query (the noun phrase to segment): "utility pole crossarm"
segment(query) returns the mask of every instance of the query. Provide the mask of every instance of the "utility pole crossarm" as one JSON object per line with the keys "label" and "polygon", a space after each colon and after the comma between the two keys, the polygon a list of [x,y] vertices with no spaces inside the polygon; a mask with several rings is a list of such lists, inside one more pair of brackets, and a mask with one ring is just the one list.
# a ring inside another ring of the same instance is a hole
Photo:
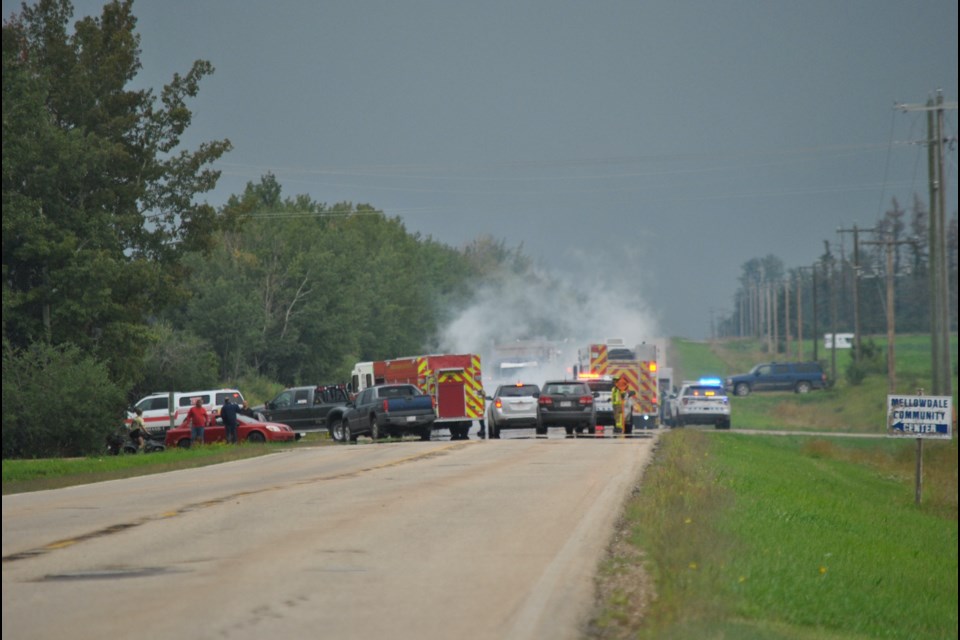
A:
{"label": "utility pole crossarm", "polygon": [[951,102],[944,102],[937,104],[896,104],[895,108],[900,111],[907,112],[918,112],[944,110],[957,110],[959,102],[953,101]]}

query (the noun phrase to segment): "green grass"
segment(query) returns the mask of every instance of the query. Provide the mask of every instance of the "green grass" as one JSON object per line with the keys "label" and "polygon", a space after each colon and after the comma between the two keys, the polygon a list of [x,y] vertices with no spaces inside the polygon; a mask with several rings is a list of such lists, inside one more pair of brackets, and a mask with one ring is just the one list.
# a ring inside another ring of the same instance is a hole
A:
{"label": "green grass", "polygon": [[[593,638],[760,638],[783,639],[830,638],[957,638],[957,448],[954,442],[931,442],[925,458],[925,490],[922,506],[914,506],[912,467],[913,442],[886,440],[876,442],[798,437],[750,436],[686,429],[664,433],[656,459],[647,472],[640,492],[629,501],[625,517],[629,540],[650,560],[637,560],[653,578],[657,597],[638,624],[623,626],[635,604],[622,588],[603,595],[605,605],[595,621]],[[623,557],[609,560],[603,572],[625,571]]]}
{"label": "green grass", "polygon": [[[778,639],[957,638],[957,441],[925,441],[923,448],[923,493],[920,507],[914,504],[917,445],[914,439],[824,437],[812,432],[885,433],[885,401],[889,386],[884,372],[867,376],[860,385],[850,385],[842,374],[831,389],[806,394],[758,393],[732,400],[733,428],[810,432],[809,436],[742,435],[690,428],[665,432],[637,493],[629,500],[613,552],[600,571],[600,605],[590,631],[591,638],[722,639]],[[787,358],[770,356],[756,340],[703,343],[675,340],[670,355],[677,380],[744,372],[758,362]],[[896,353],[898,394],[929,387],[929,337],[897,336]],[[837,361],[838,372],[845,371],[850,355],[845,351]],[[874,338],[885,351],[886,340]],[[958,383],[954,372],[954,404]]]}
{"label": "green grass", "polygon": [[83,458],[24,460],[2,460],[2,491],[4,495],[29,491],[42,490],[164,472],[214,464],[272,453],[293,446],[306,446],[330,443],[329,439],[320,434],[310,433],[297,444],[289,443],[242,444],[238,446],[216,444],[188,449],[171,448],[159,453],[111,456],[107,455]]}

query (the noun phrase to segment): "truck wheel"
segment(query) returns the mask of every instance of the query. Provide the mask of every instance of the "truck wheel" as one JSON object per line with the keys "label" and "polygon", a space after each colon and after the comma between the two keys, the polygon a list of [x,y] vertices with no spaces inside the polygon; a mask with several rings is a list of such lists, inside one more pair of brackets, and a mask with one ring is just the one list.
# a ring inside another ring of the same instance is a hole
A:
{"label": "truck wheel", "polygon": [[331,439],[335,442],[342,442],[343,440],[342,423],[337,423],[329,426],[328,431]]}
{"label": "truck wheel", "polygon": [[181,449],[189,449],[191,446],[191,442],[190,438],[181,438],[177,443],[177,447]]}
{"label": "truck wheel", "polygon": [[724,430],[730,428],[730,419],[719,420],[716,424],[716,429]]}
{"label": "truck wheel", "polygon": [[574,435],[574,427],[570,426],[566,426],[568,427],[565,427],[566,434],[569,438],[570,437]]}
{"label": "truck wheel", "polygon": [[345,418],[340,421],[340,438],[338,442],[348,443],[357,441],[357,436],[353,433],[353,429],[350,428],[350,422]]}
{"label": "truck wheel", "polygon": [[431,441],[432,427],[426,427],[421,431],[420,438],[421,441]]}
{"label": "truck wheel", "polygon": [[735,395],[740,396],[747,396],[751,390],[749,384],[742,382],[735,385]]}
{"label": "truck wheel", "polygon": [[377,421],[376,417],[371,417],[370,422],[371,438],[375,441],[382,438],[383,434]]}
{"label": "truck wheel", "polygon": [[348,421],[345,419],[341,422],[341,426],[343,442],[347,443],[356,442],[357,440],[357,435],[353,433]]}
{"label": "truck wheel", "polygon": [[795,390],[796,393],[803,394],[809,393],[811,390],[811,384],[807,381],[801,381],[797,383]]}
{"label": "truck wheel", "polygon": [[536,435],[541,436],[546,436],[548,432],[548,428],[542,424],[538,423],[536,427]]}

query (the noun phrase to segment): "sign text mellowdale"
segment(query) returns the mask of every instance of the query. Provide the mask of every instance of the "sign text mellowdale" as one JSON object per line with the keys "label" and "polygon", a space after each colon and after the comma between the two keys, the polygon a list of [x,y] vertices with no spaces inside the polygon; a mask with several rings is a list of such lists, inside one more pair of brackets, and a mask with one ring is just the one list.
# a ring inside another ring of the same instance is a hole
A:
{"label": "sign text mellowdale", "polygon": [[909,437],[952,438],[952,422],[953,418],[952,399],[947,396],[901,396],[889,395],[888,399],[887,424],[888,435],[896,437]]}

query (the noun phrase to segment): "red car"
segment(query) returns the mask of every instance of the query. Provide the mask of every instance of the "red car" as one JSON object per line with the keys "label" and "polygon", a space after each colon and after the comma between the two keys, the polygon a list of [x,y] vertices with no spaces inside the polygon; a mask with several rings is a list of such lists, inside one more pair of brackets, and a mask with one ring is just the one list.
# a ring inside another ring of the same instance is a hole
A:
{"label": "red car", "polygon": [[[242,443],[286,442],[295,441],[297,434],[290,427],[284,424],[269,422],[261,422],[246,416],[238,415],[238,440]],[[189,427],[180,426],[166,431],[165,438],[165,443],[167,447],[189,448],[191,444],[191,436]],[[224,425],[218,415],[214,424],[204,428],[204,444],[209,444],[226,441]]]}

